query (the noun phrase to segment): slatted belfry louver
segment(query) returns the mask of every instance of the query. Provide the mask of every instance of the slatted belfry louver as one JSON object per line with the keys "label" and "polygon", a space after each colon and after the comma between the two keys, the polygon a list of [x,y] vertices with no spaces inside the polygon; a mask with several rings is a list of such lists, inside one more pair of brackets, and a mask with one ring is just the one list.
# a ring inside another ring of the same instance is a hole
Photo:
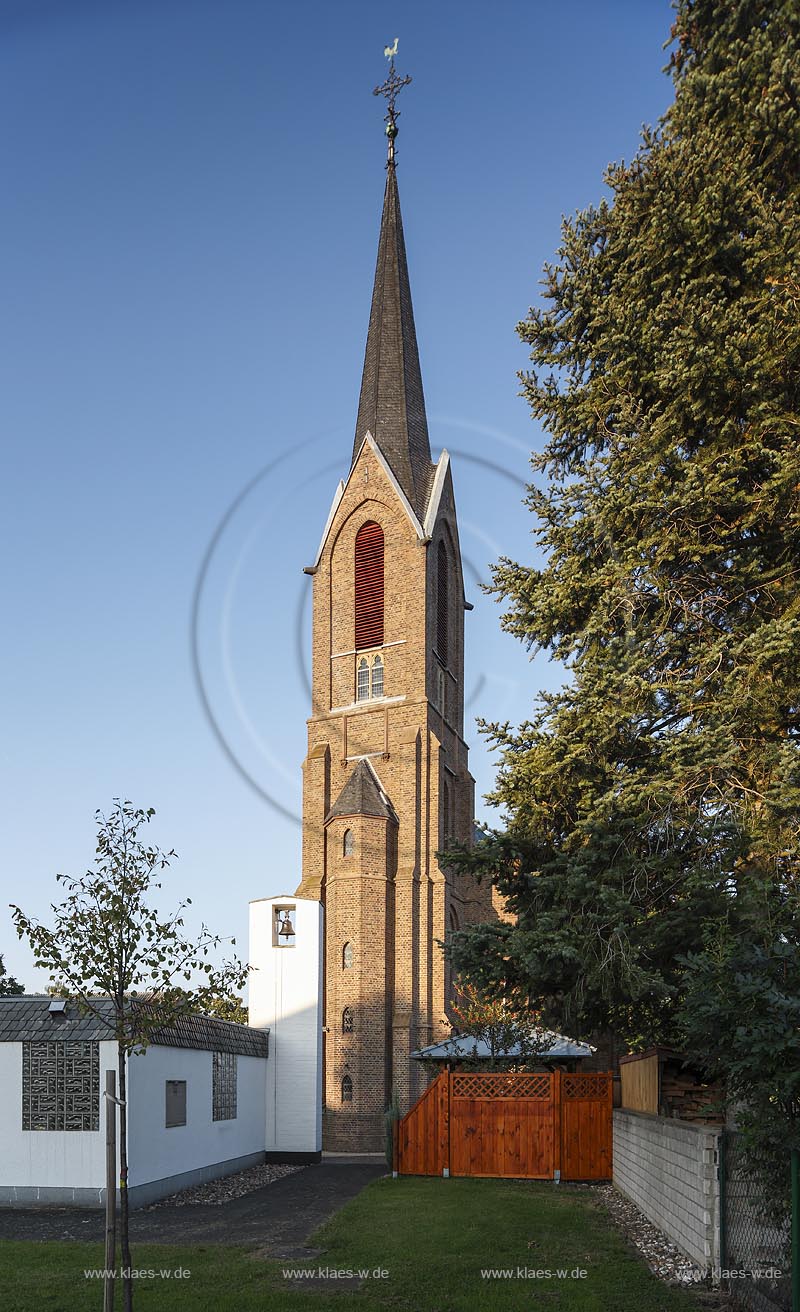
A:
{"label": "slatted belfry louver", "polygon": [[384,535],[380,525],[368,520],[357,532],[355,548],[355,649],[360,650],[382,646],[384,641]]}
{"label": "slatted belfry louver", "polygon": [[449,645],[449,590],[447,549],[441,540],[438,547],[437,566],[437,620],[436,651],[443,665],[448,667]]}

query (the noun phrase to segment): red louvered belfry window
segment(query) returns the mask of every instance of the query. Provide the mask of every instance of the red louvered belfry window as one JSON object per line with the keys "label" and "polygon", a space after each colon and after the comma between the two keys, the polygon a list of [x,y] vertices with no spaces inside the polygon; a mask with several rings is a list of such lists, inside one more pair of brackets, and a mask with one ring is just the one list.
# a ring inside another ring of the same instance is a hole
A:
{"label": "red louvered belfry window", "polygon": [[384,641],[384,534],[379,524],[369,521],[362,525],[356,536],[355,551],[355,649],[360,650],[382,646]]}
{"label": "red louvered belfry window", "polygon": [[437,624],[436,651],[443,665],[447,667],[448,663],[449,611],[448,563],[446,546],[441,540],[438,547],[437,568]]}

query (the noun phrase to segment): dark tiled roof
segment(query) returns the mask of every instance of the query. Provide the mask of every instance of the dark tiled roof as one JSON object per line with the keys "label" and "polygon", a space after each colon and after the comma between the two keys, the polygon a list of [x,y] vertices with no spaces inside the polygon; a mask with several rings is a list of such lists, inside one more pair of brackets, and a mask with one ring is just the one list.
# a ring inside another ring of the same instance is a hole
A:
{"label": "dark tiled roof", "polygon": [[432,487],[434,469],[432,463],[395,167],[389,164],[387,178],[353,453],[353,464],[367,432],[371,432],[421,522]]}
{"label": "dark tiled roof", "polygon": [[368,761],[362,760],[357,763],[339,796],[329,811],[325,823],[337,817],[363,815],[380,817],[398,823],[396,813],[377,776]]}
{"label": "dark tiled roof", "polygon": [[[48,995],[0,998],[0,1042],[41,1041],[61,1039],[73,1041],[106,1040],[110,1038],[109,1030],[102,1019],[96,1015],[82,1013],[74,1002],[68,1002],[64,1014],[49,1013],[49,1007],[52,1000]],[[153,1033],[152,1043],[156,1045],[213,1051],[220,1051],[266,1058],[268,1054],[268,1032],[203,1015],[188,1015]],[[111,1018],[113,1009],[108,999],[98,999],[95,1004],[101,1015]]]}
{"label": "dark tiled roof", "polygon": [[264,1058],[268,1057],[268,1032],[221,1019],[199,1015],[190,1015],[181,1018],[174,1023],[154,1033],[152,1042],[161,1046],[217,1051]]}
{"label": "dark tiled roof", "polygon": [[[109,1038],[108,1031],[102,1021],[93,1015],[81,1013],[75,1004],[67,1003],[66,1011],[61,1014],[53,1014],[48,1011],[52,999],[45,995],[0,998],[0,1042],[37,1041],[60,1039],[83,1041]],[[111,1015],[111,1005],[102,999],[95,1004],[100,1012]]]}

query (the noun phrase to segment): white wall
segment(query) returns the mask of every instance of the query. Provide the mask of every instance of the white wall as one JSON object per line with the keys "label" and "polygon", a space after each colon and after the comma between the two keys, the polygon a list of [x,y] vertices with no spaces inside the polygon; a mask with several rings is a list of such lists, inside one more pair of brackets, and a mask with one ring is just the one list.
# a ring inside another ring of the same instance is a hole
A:
{"label": "white wall", "polygon": [[[129,1186],[137,1203],[194,1182],[175,1178],[192,1174],[197,1181],[222,1173],[207,1168],[260,1154],[263,1161],[265,1109],[265,1072],[270,1062],[254,1057],[237,1055],[237,1118],[219,1121],[212,1120],[212,1052],[175,1048],[152,1045],[145,1053],[129,1058]],[[167,1080],[186,1080],[186,1126],[165,1127]],[[141,1188],[155,1181],[166,1181],[162,1191]]]}
{"label": "white wall", "polygon": [[0,1045],[0,1088],[2,1095],[0,1122],[0,1204],[10,1205],[53,1202],[95,1204],[100,1202],[105,1184],[105,1101],[102,1096],[106,1069],[116,1070],[116,1045],[105,1041],[100,1044],[100,1118],[98,1131],[22,1131],[22,1043],[4,1042]]}
{"label": "white wall", "polygon": [[720,1128],[625,1110],[615,1110],[613,1114],[613,1181],[615,1186],[635,1203],[653,1224],[704,1271],[719,1266],[719,1188],[717,1169]]}
{"label": "white wall", "polygon": [[[253,968],[249,982],[249,1025],[270,1030],[266,1082],[266,1153],[318,1153],[321,1149],[322,992],[323,910],[318,901],[287,896],[254,901],[250,905],[249,960]],[[294,907],[296,943],[289,947],[273,947],[274,906]]]}
{"label": "white wall", "polygon": [[[129,1188],[132,1205],[141,1204],[190,1185],[263,1160],[265,1127],[265,1075],[269,1062],[261,1058],[237,1055],[237,1118],[218,1122],[212,1120],[212,1052],[152,1046],[143,1054],[128,1059]],[[105,1196],[105,1072],[116,1069],[116,1044],[100,1042],[100,1115],[98,1131],[22,1131],[22,1043],[4,1042],[0,1044],[0,1089],[3,1093],[0,1120],[0,1205],[65,1204],[100,1206]],[[187,1125],[167,1129],[165,1123],[166,1080],[187,1080]]]}

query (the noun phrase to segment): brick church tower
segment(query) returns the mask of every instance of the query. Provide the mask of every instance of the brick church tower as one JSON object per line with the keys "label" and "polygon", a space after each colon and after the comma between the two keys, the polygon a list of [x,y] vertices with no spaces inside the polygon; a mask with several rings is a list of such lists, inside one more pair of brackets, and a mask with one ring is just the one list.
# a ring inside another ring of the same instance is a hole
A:
{"label": "brick church tower", "polygon": [[336,490],[315,563],[306,572],[313,575],[312,709],[304,767],[302,880],[296,895],[321,900],[325,913],[324,982],[323,1148],[330,1151],[381,1150],[384,1138],[383,1112],[395,1087],[404,1111],[424,1089],[427,1077],[409,1053],[448,1035],[449,979],[440,943],[450,929],[491,918],[491,892],[442,868],[434,855],[450,839],[471,842],[474,788],[464,736],[464,593],[453,485],[447,451],[432,462],[414,322],[394,158],[395,121],[390,100],[389,155],[377,261],[351,468]]}

